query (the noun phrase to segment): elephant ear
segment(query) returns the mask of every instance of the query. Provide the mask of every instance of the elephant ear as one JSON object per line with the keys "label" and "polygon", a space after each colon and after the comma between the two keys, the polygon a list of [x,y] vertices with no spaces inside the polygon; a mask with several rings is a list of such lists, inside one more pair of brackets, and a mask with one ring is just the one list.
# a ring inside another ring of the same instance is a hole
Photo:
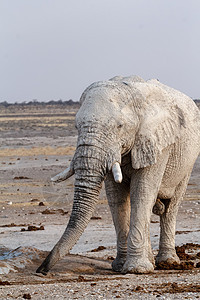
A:
{"label": "elephant ear", "polygon": [[162,152],[163,149],[176,142],[180,135],[181,128],[184,127],[184,117],[182,111],[178,107],[170,108],[168,107],[162,108],[154,106],[150,106],[146,109],[141,121],[137,132],[135,137],[135,141],[131,151],[132,161],[132,165],[134,169],[144,168],[145,167],[150,166],[156,163],[158,154]]}

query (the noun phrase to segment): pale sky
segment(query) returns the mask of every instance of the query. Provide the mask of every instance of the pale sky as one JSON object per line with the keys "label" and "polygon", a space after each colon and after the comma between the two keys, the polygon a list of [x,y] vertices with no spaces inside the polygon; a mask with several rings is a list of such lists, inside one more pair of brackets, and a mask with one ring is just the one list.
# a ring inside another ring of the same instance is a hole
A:
{"label": "pale sky", "polygon": [[200,0],[64,0],[0,0],[0,101],[15,102],[29,101],[35,99],[39,101],[45,101],[62,99],[78,101],[83,90],[90,84],[95,81],[108,79],[116,75],[126,76],[131,75],[138,75],[146,79],[154,78],[183,92],[193,98],[200,98]]}

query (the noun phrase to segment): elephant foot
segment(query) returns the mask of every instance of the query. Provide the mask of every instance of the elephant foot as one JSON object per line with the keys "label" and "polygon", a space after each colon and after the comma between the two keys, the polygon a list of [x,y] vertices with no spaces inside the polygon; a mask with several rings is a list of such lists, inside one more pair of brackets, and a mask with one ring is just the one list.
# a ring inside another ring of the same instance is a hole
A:
{"label": "elephant foot", "polygon": [[129,273],[142,274],[152,273],[154,271],[154,267],[152,263],[146,258],[139,258],[141,259],[135,258],[137,259],[131,258],[133,259],[128,259],[124,265],[121,272],[123,274]]}
{"label": "elephant foot", "polygon": [[116,258],[112,263],[112,270],[116,272],[121,272],[124,264],[126,260],[126,257],[120,258],[116,257]]}
{"label": "elephant foot", "polygon": [[148,258],[150,262],[151,262],[154,267],[155,267],[155,260],[152,252],[149,252],[148,254]]}
{"label": "elephant foot", "polygon": [[158,254],[156,258],[156,266],[162,268],[167,268],[175,266],[180,265],[180,260],[175,251],[171,252],[173,251],[168,252],[164,251],[166,252],[158,253]]}

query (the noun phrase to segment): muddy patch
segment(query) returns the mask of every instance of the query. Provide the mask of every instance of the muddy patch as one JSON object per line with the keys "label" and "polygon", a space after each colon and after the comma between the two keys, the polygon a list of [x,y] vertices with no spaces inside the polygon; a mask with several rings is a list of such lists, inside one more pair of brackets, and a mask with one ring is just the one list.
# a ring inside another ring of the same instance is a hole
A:
{"label": "muddy patch", "polygon": [[17,249],[11,250],[7,248],[1,248],[0,251],[0,274],[7,274],[10,272],[20,272],[20,269],[24,269],[27,265],[31,264],[36,260],[34,259],[39,259],[41,253],[42,252],[37,249],[30,247],[18,247]]}
{"label": "muddy patch", "polygon": [[195,267],[198,268],[200,259],[200,244],[188,243],[185,244],[181,246],[177,246],[176,249],[177,254],[180,259],[181,263],[179,264],[175,262],[174,263],[164,262],[159,263],[156,268],[158,270],[191,270],[195,268]]}

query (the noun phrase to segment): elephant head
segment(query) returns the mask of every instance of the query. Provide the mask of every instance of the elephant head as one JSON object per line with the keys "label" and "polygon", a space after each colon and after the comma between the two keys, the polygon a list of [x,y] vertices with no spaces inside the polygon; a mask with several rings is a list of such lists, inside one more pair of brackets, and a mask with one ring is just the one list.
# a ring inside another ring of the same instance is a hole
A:
{"label": "elephant head", "polygon": [[[165,96],[161,90],[157,81],[149,84],[139,77],[134,76],[129,78],[116,77],[108,81],[95,83],[88,87],[83,93],[80,100],[81,107],[76,116],[76,126],[78,130],[78,134],[77,147],[70,168],[54,177],[52,181],[59,181],[67,179],[71,175],[75,174],[75,186],[73,207],[69,222],[63,235],[37,271],[46,274],[53,265],[61,258],[67,254],[77,241],[88,224],[94,210],[100,191],[102,183],[107,173],[112,171],[115,181],[120,183],[122,180],[122,173],[120,167],[122,157],[130,152],[132,161],[132,168],[137,169],[155,164],[157,155],[164,148],[173,143],[179,132],[178,127],[185,123],[181,115],[176,113],[176,108],[169,110],[169,106],[165,102]],[[158,109],[161,104],[162,112]]]}

